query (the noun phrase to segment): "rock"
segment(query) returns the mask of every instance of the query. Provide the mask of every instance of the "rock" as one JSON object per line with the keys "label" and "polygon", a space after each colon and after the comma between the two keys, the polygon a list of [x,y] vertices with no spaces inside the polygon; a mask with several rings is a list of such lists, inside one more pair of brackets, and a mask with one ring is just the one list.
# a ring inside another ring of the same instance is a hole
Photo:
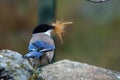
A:
{"label": "rock", "polygon": [[32,74],[28,71],[32,70],[32,67],[27,60],[22,58],[22,55],[16,52],[8,50],[1,50],[0,53],[0,80],[28,80],[31,75]]}
{"label": "rock", "polygon": [[[56,62],[52,64],[49,64],[40,68],[34,69],[34,71],[32,67],[26,59],[22,58],[22,55],[16,52],[8,50],[1,50],[0,53],[0,80],[120,80],[120,74],[119,72],[106,69],[98,67],[91,65],[85,64],[87,63],[83,63],[67,60],[63,60]],[[33,72],[31,72],[32,70]]]}
{"label": "rock", "polygon": [[56,62],[52,64],[50,64],[40,69],[42,70],[40,74],[38,75],[38,79],[36,80],[120,80],[120,73],[115,71],[113,71],[106,69],[90,65],[84,63],[76,62],[68,60],[63,60]]}

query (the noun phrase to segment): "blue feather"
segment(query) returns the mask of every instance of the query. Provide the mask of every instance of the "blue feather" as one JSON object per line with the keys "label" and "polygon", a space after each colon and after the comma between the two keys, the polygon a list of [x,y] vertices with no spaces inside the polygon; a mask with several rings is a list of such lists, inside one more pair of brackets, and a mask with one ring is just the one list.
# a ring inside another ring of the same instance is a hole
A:
{"label": "blue feather", "polygon": [[25,55],[24,58],[40,58],[38,57],[42,56],[43,53],[47,51],[51,51],[55,49],[55,46],[53,45],[51,45],[45,42],[41,41],[36,41],[36,42],[29,44],[28,50],[31,51]]}
{"label": "blue feather", "polygon": [[39,52],[35,50],[33,51],[32,51],[28,53],[23,57],[25,58],[39,58],[43,53],[44,52]]}
{"label": "blue feather", "polygon": [[29,51],[35,50],[39,50],[39,51],[44,49],[49,50],[54,50],[55,48],[55,46],[53,45],[51,45],[45,42],[41,41],[37,41],[35,42],[30,44],[28,48]]}

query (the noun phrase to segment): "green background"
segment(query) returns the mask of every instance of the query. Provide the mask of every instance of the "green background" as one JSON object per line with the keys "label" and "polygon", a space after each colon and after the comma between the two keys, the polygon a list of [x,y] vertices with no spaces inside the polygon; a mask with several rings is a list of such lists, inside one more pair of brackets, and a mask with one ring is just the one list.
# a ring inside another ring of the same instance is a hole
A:
{"label": "green background", "polygon": [[[67,28],[65,33],[63,37],[64,43],[61,43],[60,40],[59,40],[55,38],[56,45],[55,60],[68,59],[83,62],[94,65],[119,71],[120,71],[120,4],[120,0],[110,0],[104,3],[95,3],[89,2],[85,0],[56,0],[56,12],[55,10],[56,19],[60,19],[64,21],[71,21],[74,23],[68,27]],[[32,30],[38,23],[38,0],[0,0],[0,49],[8,49],[20,52],[22,54],[28,53],[27,52],[27,48],[31,35]]]}

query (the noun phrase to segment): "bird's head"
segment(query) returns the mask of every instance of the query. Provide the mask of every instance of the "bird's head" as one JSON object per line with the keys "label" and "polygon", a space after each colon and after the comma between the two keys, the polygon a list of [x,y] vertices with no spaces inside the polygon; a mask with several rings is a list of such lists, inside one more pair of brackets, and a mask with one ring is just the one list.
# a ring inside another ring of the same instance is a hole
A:
{"label": "bird's head", "polygon": [[39,26],[35,27],[34,31],[33,29],[33,34],[42,33],[44,33],[50,36],[51,34],[52,31],[53,33],[53,34],[57,35],[63,43],[62,36],[62,35],[65,31],[66,24],[67,25],[72,24],[72,22],[63,22],[59,20],[57,20],[57,21],[52,23],[51,25],[45,24],[37,25]]}
{"label": "bird's head", "polygon": [[55,27],[47,24],[41,24],[36,27],[35,28],[33,31],[33,34],[42,33],[46,33],[44,34],[50,35],[50,33],[51,33],[54,28],[55,30]]}

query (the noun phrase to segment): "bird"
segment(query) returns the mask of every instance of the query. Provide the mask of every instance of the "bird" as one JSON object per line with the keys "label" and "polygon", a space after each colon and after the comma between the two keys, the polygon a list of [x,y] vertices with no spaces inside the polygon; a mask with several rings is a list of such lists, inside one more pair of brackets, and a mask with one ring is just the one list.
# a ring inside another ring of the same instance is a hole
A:
{"label": "bird", "polygon": [[28,47],[28,53],[23,56],[23,58],[29,58],[31,63],[34,68],[37,68],[41,66],[41,65],[43,66],[47,64],[51,63],[51,60],[52,62],[54,56],[55,46],[54,40],[53,40],[51,35],[52,33],[57,36],[58,36],[61,41],[63,42],[62,37],[62,35],[65,31],[64,32],[66,25],[71,24],[72,24],[72,22],[68,22],[56,21],[57,22],[53,22],[51,25],[45,24],[40,24],[34,28],[32,34],[32,38],[30,40]]}
{"label": "bird", "polygon": [[41,24],[37,26],[33,29],[32,36],[32,37],[29,43],[28,50],[29,51],[26,55],[22,56],[25,58],[29,58],[31,63],[33,67],[39,67],[39,66],[48,64],[52,61],[54,54],[55,46],[54,41],[51,36],[51,33],[54,28],[55,30],[55,26],[53,26],[46,24]]}

